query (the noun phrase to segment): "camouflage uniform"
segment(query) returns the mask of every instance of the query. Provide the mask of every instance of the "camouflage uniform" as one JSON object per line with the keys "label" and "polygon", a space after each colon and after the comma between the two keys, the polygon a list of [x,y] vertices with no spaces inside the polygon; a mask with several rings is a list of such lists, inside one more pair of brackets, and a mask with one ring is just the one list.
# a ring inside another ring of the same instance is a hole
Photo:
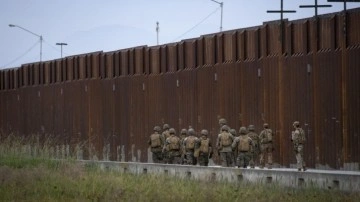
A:
{"label": "camouflage uniform", "polygon": [[180,138],[175,135],[176,133],[175,129],[171,128],[169,130],[170,135],[171,136],[166,139],[163,151],[164,152],[168,153],[168,164],[181,164],[181,153],[180,151],[181,147],[180,142]]}
{"label": "camouflage uniform", "polygon": [[[180,144],[183,145],[184,140],[188,135],[188,133],[187,128],[186,130],[185,128],[181,130],[180,135]],[[183,147],[181,149],[181,164],[184,164],[185,162],[185,151]]]}
{"label": "camouflage uniform", "polygon": [[237,148],[238,152],[236,161],[236,165],[239,167],[247,168],[248,165],[251,158],[251,148],[252,142],[251,138],[247,135],[247,132],[245,127],[241,127],[239,131],[240,135],[240,136],[235,138],[234,142],[232,143],[232,147],[233,149]]}
{"label": "camouflage uniform", "polygon": [[209,160],[209,158],[212,158],[212,154],[213,154],[211,142],[209,138],[208,137],[208,131],[204,129],[201,132],[201,136],[199,139],[199,140],[196,145],[196,151],[195,155],[198,159],[199,165],[202,166],[208,166]]}
{"label": "camouflage uniform", "polygon": [[269,129],[269,127],[267,123],[265,123],[264,126],[264,130],[262,130],[259,136],[260,146],[260,168],[264,168],[265,164],[265,156],[267,156],[268,169],[271,169],[273,160],[272,161],[273,143],[273,134],[271,129]]}
{"label": "camouflage uniform", "polygon": [[304,146],[303,146],[306,140],[305,134],[304,130],[300,127],[300,123],[297,121],[296,120],[293,124],[295,130],[293,132],[292,130],[292,134],[291,141],[293,142],[293,146],[297,162],[297,166],[298,170],[299,171],[303,170],[304,172],[306,170],[306,166],[304,161],[303,158],[303,152]]}
{"label": "camouflage uniform", "polygon": [[218,135],[216,146],[217,144],[217,148],[219,155],[220,153],[221,165],[224,167],[232,167],[233,165],[233,159],[234,161],[233,153],[231,145],[234,139],[234,138],[229,132],[229,127],[226,125],[225,125],[221,128],[222,132]]}
{"label": "camouflage uniform", "polygon": [[162,150],[165,141],[160,133],[159,133],[161,129],[159,126],[155,126],[154,129],[154,133],[150,135],[150,137],[148,141],[149,146],[151,147],[152,157],[154,163],[162,163],[163,158],[162,154]]}
{"label": "camouflage uniform", "polygon": [[184,164],[191,165],[196,165],[197,163],[196,159],[194,156],[195,146],[199,140],[197,139],[199,138],[195,137],[195,132],[192,128],[188,130],[189,136],[185,138],[182,145],[184,149],[183,150],[185,151],[185,155]]}
{"label": "camouflage uniform", "polygon": [[[237,156],[237,152],[238,154],[237,148],[233,148],[233,152],[234,156],[233,154],[234,159],[233,162],[236,162]],[[235,138],[239,136],[236,131],[235,129],[230,129],[230,131],[229,131],[233,136]]]}
{"label": "camouflage uniform", "polygon": [[255,129],[254,125],[249,125],[248,130],[249,131],[248,136],[252,139],[251,154],[251,159],[249,163],[249,164],[251,168],[255,168],[256,163],[257,164],[260,151],[259,144],[259,135],[253,131],[255,131]]}
{"label": "camouflage uniform", "polygon": [[[164,140],[167,140],[168,136],[169,138],[170,136],[169,130],[170,128],[169,124],[165,124],[164,123],[163,128],[162,136]],[[164,163],[168,163],[169,161],[169,154],[167,150],[164,150],[163,153],[163,161]]]}

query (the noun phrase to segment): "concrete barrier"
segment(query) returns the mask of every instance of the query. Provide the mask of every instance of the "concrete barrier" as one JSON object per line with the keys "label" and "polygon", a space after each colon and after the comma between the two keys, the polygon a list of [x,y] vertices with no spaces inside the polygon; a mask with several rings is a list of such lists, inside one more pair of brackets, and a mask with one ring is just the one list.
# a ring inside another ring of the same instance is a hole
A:
{"label": "concrete barrier", "polygon": [[110,161],[99,161],[79,160],[78,162],[85,165],[95,164],[104,170],[109,170],[135,174],[144,174],[167,175],[185,179],[203,180],[212,181],[225,181],[234,183],[244,182],[266,184],[276,184],[282,186],[298,188],[314,187],[324,189],[331,189],[354,192],[360,192],[360,172],[353,171],[327,170],[319,170],[311,169],[304,172],[300,172],[295,169],[280,168],[270,169],[261,169],[257,168],[253,169],[214,167],[193,166],[183,165],[157,164],[151,163],[122,162]]}

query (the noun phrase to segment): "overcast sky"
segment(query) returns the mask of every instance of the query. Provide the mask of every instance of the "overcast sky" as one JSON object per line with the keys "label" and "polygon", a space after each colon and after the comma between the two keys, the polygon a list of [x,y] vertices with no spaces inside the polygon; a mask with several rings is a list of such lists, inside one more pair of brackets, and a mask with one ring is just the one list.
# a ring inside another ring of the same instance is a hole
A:
{"label": "overcast sky", "polygon": [[[160,26],[159,39],[159,44],[165,44],[212,33],[218,32],[220,28],[220,18],[221,14],[220,5],[210,0],[0,0],[0,69],[19,67],[23,64],[40,61],[40,38],[17,27],[8,27],[10,23],[24,28],[38,35],[43,35],[42,61],[54,60],[61,57],[60,46],[54,45],[60,41],[69,44],[63,47],[63,57],[97,51],[102,51],[106,52],[144,45],[153,46],[157,44],[156,24],[157,20]],[[280,0],[217,0],[224,2],[223,11],[223,31],[260,25],[265,21],[278,20],[281,14],[266,13],[267,10],[280,10]],[[314,16],[314,9],[300,9],[298,5],[307,5],[314,4],[316,0],[284,0],[284,10],[297,10],[297,13],[284,14],[284,18],[291,20],[305,18]],[[330,4],[333,8],[319,8],[318,13],[321,14],[335,12],[343,10],[343,3],[329,3],[325,0],[318,0],[318,4]],[[360,3],[347,3],[347,9],[360,7]]]}

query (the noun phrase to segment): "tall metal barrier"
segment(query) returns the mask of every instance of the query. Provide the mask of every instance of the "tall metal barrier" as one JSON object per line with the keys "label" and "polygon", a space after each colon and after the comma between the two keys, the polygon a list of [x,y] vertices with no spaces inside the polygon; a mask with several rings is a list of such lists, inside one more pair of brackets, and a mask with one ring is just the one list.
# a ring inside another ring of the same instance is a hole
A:
{"label": "tall metal barrier", "polygon": [[[24,136],[37,135],[42,142],[52,137],[60,145],[69,145],[73,151],[80,146],[83,150],[83,158],[90,159],[95,158],[102,159],[150,162],[147,140],[154,126],[168,123],[177,130],[191,126],[198,132],[204,128],[209,130],[211,138],[214,144],[219,129],[218,120],[221,116],[228,120],[230,127],[238,130],[240,126],[254,125],[259,133],[264,122],[268,123],[275,133],[275,143],[274,160],[281,166],[288,167],[295,163],[290,140],[293,121],[299,120],[306,133],[305,159],[310,167],[353,169],[359,169],[360,151],[359,124],[360,71],[360,25],[356,22],[360,21],[360,9],[348,10],[348,36],[344,38],[342,26],[343,16],[337,13],[320,16],[317,20],[311,18],[285,22],[285,52],[282,53],[279,38],[280,23],[276,21],[265,23],[260,26],[205,35],[194,39],[188,39],[175,43],[151,47],[143,46],[109,52],[93,52],[40,63],[25,64],[18,68],[0,71],[0,125],[1,139],[10,134]],[[318,39],[315,26],[320,26]]]}

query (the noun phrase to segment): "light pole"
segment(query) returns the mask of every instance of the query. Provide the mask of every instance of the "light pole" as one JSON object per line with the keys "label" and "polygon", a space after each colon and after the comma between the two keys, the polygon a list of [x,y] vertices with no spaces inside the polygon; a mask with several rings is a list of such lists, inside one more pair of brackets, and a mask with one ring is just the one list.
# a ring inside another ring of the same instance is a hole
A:
{"label": "light pole", "polygon": [[65,44],[65,46],[69,44],[65,43],[61,43],[63,42],[59,43],[56,43],[56,45],[60,45],[61,47],[61,59],[62,57],[62,48]]}
{"label": "light pole", "polygon": [[223,2],[219,2],[214,0],[210,0],[220,5],[221,10],[221,14],[220,29],[220,33],[222,31],[222,27],[223,15]]}
{"label": "light pole", "polygon": [[42,35],[39,35],[34,33],[29,30],[17,25],[11,24],[9,24],[9,27],[17,27],[23,30],[36,36],[40,38],[40,63],[42,60],[42,45],[43,39]]}

